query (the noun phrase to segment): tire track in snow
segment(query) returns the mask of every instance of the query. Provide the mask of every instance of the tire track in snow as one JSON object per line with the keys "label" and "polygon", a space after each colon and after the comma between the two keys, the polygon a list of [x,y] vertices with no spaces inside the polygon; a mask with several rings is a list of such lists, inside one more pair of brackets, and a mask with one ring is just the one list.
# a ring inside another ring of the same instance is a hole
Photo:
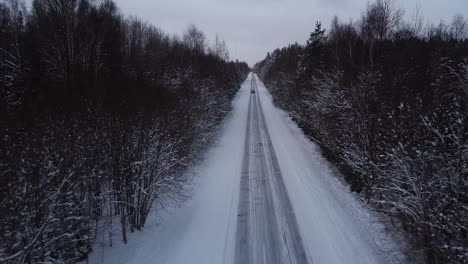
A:
{"label": "tire track in snow", "polygon": [[251,109],[252,101],[251,96],[249,100],[247,119],[246,134],[244,145],[244,155],[242,163],[241,177],[240,184],[240,192],[238,208],[237,223],[236,237],[235,250],[235,263],[251,263],[250,256],[249,243],[250,239],[249,234],[249,223],[248,225],[249,217],[249,176],[250,146],[251,122]]}

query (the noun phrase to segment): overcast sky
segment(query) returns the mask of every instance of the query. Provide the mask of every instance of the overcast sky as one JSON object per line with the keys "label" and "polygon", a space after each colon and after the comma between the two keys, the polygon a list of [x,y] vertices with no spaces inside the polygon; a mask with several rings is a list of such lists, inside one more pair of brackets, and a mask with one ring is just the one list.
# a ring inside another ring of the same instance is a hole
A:
{"label": "overcast sky", "polygon": [[[329,26],[332,16],[337,14],[341,21],[356,20],[365,8],[369,0],[115,0],[124,14],[137,16],[144,20],[153,24],[169,33],[181,33],[190,24],[194,24],[198,27],[212,40],[217,33],[226,42],[230,51],[231,59],[238,59],[248,62],[251,66],[256,62],[264,58],[267,52],[294,42],[304,43],[310,33],[314,28],[315,21],[320,20],[325,27]],[[441,20],[450,22],[454,14],[459,13],[468,19],[468,0],[399,0],[398,5],[405,8],[407,16],[411,15],[418,3],[426,21],[437,23]]]}

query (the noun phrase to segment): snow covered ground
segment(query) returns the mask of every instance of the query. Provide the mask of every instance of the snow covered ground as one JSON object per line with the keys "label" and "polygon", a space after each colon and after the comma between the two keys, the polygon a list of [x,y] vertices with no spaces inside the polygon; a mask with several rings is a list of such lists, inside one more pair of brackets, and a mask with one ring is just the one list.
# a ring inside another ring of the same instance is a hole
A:
{"label": "snow covered ground", "polygon": [[[307,139],[302,132],[290,119],[286,113],[273,105],[271,96],[262,83],[254,74],[250,74],[233,101],[233,111],[224,122],[219,138],[206,154],[204,161],[189,172],[193,175],[192,198],[179,207],[170,208],[162,214],[154,215],[143,232],[139,232],[129,235],[129,244],[115,243],[112,248],[102,247],[98,243],[89,258],[89,263],[217,263],[232,263],[240,258],[236,254],[237,227],[239,202],[240,182],[245,152],[244,146],[246,134],[252,79],[256,78],[258,101],[261,107],[271,143],[286,190],[286,194],[293,209],[301,242],[308,256],[308,263],[316,263],[333,264],[400,263],[404,260],[398,252],[396,243],[384,233],[384,228],[378,221],[334,174],[329,164],[321,155],[318,147]],[[256,239],[256,235],[251,235],[250,239]]]}

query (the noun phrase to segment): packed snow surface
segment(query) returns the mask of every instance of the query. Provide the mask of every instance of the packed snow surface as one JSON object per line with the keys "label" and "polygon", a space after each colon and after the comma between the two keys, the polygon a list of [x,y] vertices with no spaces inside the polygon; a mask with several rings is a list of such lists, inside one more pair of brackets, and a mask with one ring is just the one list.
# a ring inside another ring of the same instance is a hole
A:
{"label": "packed snow surface", "polygon": [[113,247],[103,246],[98,242],[89,258],[89,263],[204,263],[283,263],[350,264],[400,263],[402,259],[393,240],[385,234],[383,225],[362,204],[349,190],[322,156],[318,147],[306,138],[302,132],[290,119],[286,113],[273,105],[271,95],[257,76],[251,72],[233,101],[233,111],[224,122],[218,139],[206,154],[201,163],[190,170],[194,180],[190,190],[191,198],[179,207],[170,207],[163,213],[155,214],[142,232],[129,235],[129,244],[114,243]]}

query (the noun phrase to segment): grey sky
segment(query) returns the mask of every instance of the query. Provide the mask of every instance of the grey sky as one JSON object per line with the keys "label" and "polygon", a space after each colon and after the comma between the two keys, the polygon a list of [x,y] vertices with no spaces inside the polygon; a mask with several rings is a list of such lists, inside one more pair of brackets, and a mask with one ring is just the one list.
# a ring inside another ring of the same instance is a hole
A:
{"label": "grey sky", "polygon": [[[191,23],[202,29],[210,40],[217,34],[226,41],[232,58],[247,61],[251,66],[256,62],[264,58],[267,52],[294,42],[304,43],[309,34],[313,30],[315,21],[320,20],[324,26],[328,27],[332,17],[337,14],[341,21],[356,20],[365,8],[369,0],[137,0],[115,0],[124,14],[137,16],[155,25],[169,33],[180,33]],[[454,14],[458,13],[468,18],[468,0],[399,0],[398,5],[405,8],[407,17],[413,13],[418,3],[426,21],[437,23],[441,20],[450,22]]]}

